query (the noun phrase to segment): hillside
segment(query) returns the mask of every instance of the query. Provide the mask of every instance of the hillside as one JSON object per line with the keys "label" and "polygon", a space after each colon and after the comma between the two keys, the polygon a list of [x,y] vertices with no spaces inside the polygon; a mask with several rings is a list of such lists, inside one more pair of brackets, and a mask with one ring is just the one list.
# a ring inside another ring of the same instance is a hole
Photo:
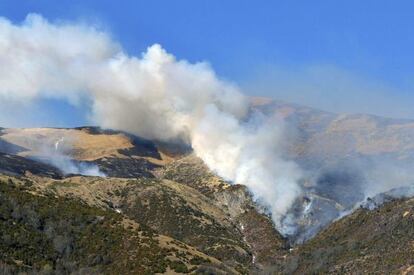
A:
{"label": "hillside", "polygon": [[291,155],[301,161],[311,160],[319,165],[324,162],[328,161],[333,162],[335,158],[350,158],[360,156],[384,157],[404,161],[412,160],[414,151],[414,121],[410,120],[385,118],[366,114],[336,114],[322,111],[304,106],[263,98],[253,98],[252,103],[254,107],[268,114],[277,113],[281,115],[295,127],[292,131],[291,136],[296,141],[291,144]]}
{"label": "hillside", "polygon": [[2,241],[0,245],[0,254],[1,260],[0,269],[3,274],[22,272],[40,272],[48,274],[53,271],[59,274],[68,274],[74,272],[93,274],[109,273],[136,274],[144,274],[163,273],[169,270],[179,272],[188,272],[194,270],[212,270],[216,272],[236,272],[217,260],[202,253],[196,249],[169,237],[157,234],[147,226],[138,223],[115,211],[108,211],[102,208],[87,204],[75,197],[56,196],[53,192],[36,193],[32,188],[37,183],[28,178],[18,178],[2,177],[0,183],[0,226],[2,234]]}
{"label": "hillside", "polygon": [[362,208],[350,215],[332,224],[304,245],[296,248],[286,257],[285,262],[281,263],[282,269],[277,272],[300,274],[309,273],[362,274],[372,273],[381,274],[413,274],[414,267],[414,199],[404,199],[402,200],[394,200],[383,205],[379,209],[369,210]]}
{"label": "hillside", "polygon": [[[292,213],[300,217],[296,233],[288,238],[283,237],[275,228],[265,209],[255,202],[246,187],[225,181],[210,170],[187,146],[146,140],[123,132],[87,127],[72,129],[39,128],[33,129],[0,129],[0,198],[1,202],[0,223],[3,241],[0,246],[1,273],[12,274],[24,272],[88,273],[122,274],[185,273],[227,274],[274,273],[399,273],[413,270],[414,205],[412,199],[388,199],[385,205],[358,209],[353,213],[334,222],[345,211],[352,208],[364,198],[358,187],[361,180],[352,165],[356,161],[375,161],[382,158],[410,166],[414,145],[414,125],[412,121],[386,119],[365,115],[336,115],[301,106],[263,99],[255,99],[254,106],[267,113],[274,112],[284,116],[294,127],[287,129],[286,154],[303,166],[318,172],[315,186],[304,185],[306,192],[296,203]],[[84,167],[98,169],[105,177],[79,175]]]}

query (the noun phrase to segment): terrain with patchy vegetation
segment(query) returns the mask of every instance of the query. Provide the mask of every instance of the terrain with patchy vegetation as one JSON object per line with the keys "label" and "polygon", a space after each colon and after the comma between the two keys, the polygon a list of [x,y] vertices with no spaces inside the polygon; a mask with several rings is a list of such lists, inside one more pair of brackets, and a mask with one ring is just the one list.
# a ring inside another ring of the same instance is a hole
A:
{"label": "terrain with patchy vegetation", "polygon": [[[256,204],[245,187],[227,182],[213,173],[186,146],[153,142],[120,132],[90,127],[73,129],[0,129],[0,274],[7,274],[153,274],[157,273],[230,274],[288,274],[347,273],[408,274],[414,272],[414,200],[409,198],[401,199],[390,199],[383,205],[369,209],[364,207],[323,227],[314,237],[302,243],[285,238],[276,230],[266,211]],[[332,163],[340,155],[347,155],[350,159],[355,154],[396,156],[403,161],[411,158],[414,142],[406,138],[412,134],[414,123],[409,121],[393,121],[366,116],[337,117],[331,114],[277,102],[269,102],[264,99],[256,99],[255,106],[265,111],[276,108],[288,119],[294,120],[303,131],[288,153],[306,166],[310,158],[320,164]],[[99,167],[106,177],[66,174],[47,161],[49,152],[56,149],[59,139],[62,153],[72,156],[74,164],[85,163]],[[321,207],[342,207],[347,203],[327,192],[317,201]],[[371,131],[370,139],[366,140],[366,131]],[[316,213],[308,222],[319,219]],[[340,191],[340,184],[331,186]]]}

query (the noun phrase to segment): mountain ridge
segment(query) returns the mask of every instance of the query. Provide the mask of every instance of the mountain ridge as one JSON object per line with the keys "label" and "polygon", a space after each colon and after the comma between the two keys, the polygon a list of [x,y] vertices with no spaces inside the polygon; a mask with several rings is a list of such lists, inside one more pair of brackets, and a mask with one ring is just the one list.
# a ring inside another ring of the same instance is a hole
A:
{"label": "mountain ridge", "polygon": [[[155,256],[145,268],[151,273],[153,264],[159,263],[161,272],[211,272],[219,274],[273,273],[334,272],[383,271],[409,271],[413,264],[413,257],[407,257],[396,263],[391,256],[376,267],[368,260],[359,265],[351,265],[346,263],[358,258],[360,247],[353,242],[365,242],[356,235],[346,235],[351,244],[338,244],[339,249],[332,251],[322,244],[328,240],[340,240],[351,227],[356,233],[365,223],[349,223],[354,219],[365,221],[383,219],[396,226],[400,223],[396,216],[405,218],[400,230],[407,233],[406,242],[397,243],[405,251],[410,251],[409,240],[412,236],[412,214],[403,215],[411,210],[411,199],[399,200],[391,198],[389,202],[375,210],[358,210],[347,216],[340,218],[341,213],[363,199],[355,189],[346,188],[360,180],[351,167],[339,173],[338,167],[345,167],[362,156],[367,159],[387,157],[400,163],[410,161],[413,140],[411,134],[412,122],[361,115],[342,116],[280,102],[263,100],[254,107],[264,112],[282,115],[295,129],[287,129],[287,136],[294,135],[287,147],[286,154],[305,167],[320,166],[326,167],[326,171],[319,172],[318,189],[311,186],[297,203],[298,215],[307,207],[311,207],[308,214],[302,218],[295,241],[284,237],[277,231],[265,208],[257,204],[246,187],[225,181],[213,172],[185,145],[146,140],[120,131],[106,130],[95,127],[62,128],[12,129],[2,128],[0,135],[0,160],[3,183],[7,186],[10,179],[19,191],[33,195],[27,200],[34,201],[43,196],[78,202],[103,212],[114,213],[159,235],[189,246],[209,261],[192,260],[191,256]],[[84,176],[60,171],[53,166],[53,159],[60,160],[70,155],[69,164],[95,166],[108,177]],[[7,258],[5,268],[12,271],[22,270],[50,268],[55,271],[62,266],[58,264],[65,256],[56,250],[59,256],[47,266],[27,259],[17,259],[18,264],[3,254],[1,261]],[[382,247],[393,241],[391,231],[382,231],[380,224],[372,222],[370,226],[379,230],[384,241],[376,245]],[[85,264],[89,270],[106,272],[110,266],[90,262]],[[368,142],[384,139],[391,144],[384,150],[380,141],[372,147],[361,146]],[[348,137],[347,150],[330,148],[343,145],[343,139],[337,139],[340,135]],[[86,267],[80,262],[74,262],[73,271]],[[377,252],[363,247],[374,258],[379,256]],[[389,218],[385,209],[400,213]],[[368,141],[357,139],[373,132]],[[318,255],[324,256],[323,264],[318,264]],[[324,146],[319,146],[320,142],[309,147],[316,140],[323,141]],[[386,136],[379,136],[380,131],[390,131]],[[345,249],[350,249],[357,254],[346,254]],[[45,234],[37,229],[36,234]],[[6,192],[15,192],[6,188]]]}

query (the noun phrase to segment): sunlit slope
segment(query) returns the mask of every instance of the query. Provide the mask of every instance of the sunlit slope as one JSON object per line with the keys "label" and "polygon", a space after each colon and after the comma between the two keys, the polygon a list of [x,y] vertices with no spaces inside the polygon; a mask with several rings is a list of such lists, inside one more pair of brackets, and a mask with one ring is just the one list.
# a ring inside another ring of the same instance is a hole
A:
{"label": "sunlit slope", "polygon": [[53,159],[50,157],[63,156],[73,159],[76,162],[90,163],[98,166],[102,172],[108,176],[117,177],[154,177],[153,173],[155,169],[166,164],[188,152],[188,148],[182,145],[158,143],[142,139],[138,137],[121,132],[106,130],[94,127],[85,127],[72,129],[46,128],[8,129],[2,129],[0,133],[0,152],[16,155],[32,159],[43,160],[44,162],[53,164]]}
{"label": "sunlit slope", "polygon": [[236,270],[227,266],[220,261],[201,252],[197,249],[175,239],[159,234],[144,224],[138,222],[110,208],[108,204],[104,206],[85,200],[85,193],[78,189],[79,196],[57,194],[66,188],[77,184],[68,182],[50,182],[45,186],[40,178],[19,178],[0,176],[0,226],[2,234],[0,245],[0,266],[2,273],[9,274],[24,272],[70,274],[68,273],[99,274],[137,274],[205,272],[210,272],[226,274],[238,274]]}
{"label": "sunlit slope", "polygon": [[288,130],[290,137],[295,141],[288,144],[291,148],[291,152],[297,159],[317,159],[322,161],[339,157],[352,157],[357,155],[378,157],[386,157],[403,160],[412,159],[414,154],[414,120],[409,120],[385,118],[366,114],[336,114],[322,111],[304,106],[282,102],[265,98],[252,98],[253,107],[270,114],[274,113],[278,114],[285,118],[289,123]]}
{"label": "sunlit slope", "polygon": [[[165,160],[169,157],[163,155],[151,142],[137,139],[124,133],[113,131],[107,131],[92,127],[86,127],[82,128],[67,129],[51,128],[34,128],[12,129],[3,129],[0,137],[3,144],[2,149],[11,151],[11,153],[16,153],[23,156],[37,156],[59,149],[68,154],[76,160],[91,161],[107,157],[123,157],[132,156],[153,158],[156,161]],[[6,143],[10,145],[8,149]]]}

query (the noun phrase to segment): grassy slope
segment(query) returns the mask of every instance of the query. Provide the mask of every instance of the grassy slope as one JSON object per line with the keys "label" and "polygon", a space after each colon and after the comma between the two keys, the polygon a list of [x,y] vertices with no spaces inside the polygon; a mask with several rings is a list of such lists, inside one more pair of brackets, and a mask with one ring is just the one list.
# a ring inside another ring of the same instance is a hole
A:
{"label": "grassy slope", "polygon": [[[57,180],[33,177],[29,178],[1,177],[0,188],[0,271],[39,270],[46,271],[54,270],[61,273],[83,270],[88,273],[150,273],[174,270],[183,272],[209,270],[215,272],[236,273],[232,266],[245,273],[250,266],[249,250],[257,253],[256,262],[261,257],[270,257],[271,261],[261,260],[273,265],[262,265],[265,271],[277,273],[398,273],[414,269],[414,199],[392,201],[373,211],[362,209],[334,223],[307,243],[294,249],[289,253],[271,231],[265,232],[264,216],[257,216],[256,212],[244,211],[235,221],[246,226],[243,233],[234,228],[229,216],[212,204],[210,199],[190,187],[169,181],[153,179],[128,180],[124,179],[106,179],[78,177]],[[116,213],[115,209],[121,209],[123,214]],[[258,240],[257,236],[268,241]]]}
{"label": "grassy slope", "polygon": [[286,261],[282,263],[285,272],[298,274],[309,273],[340,273],[363,274],[367,273],[386,274],[394,273],[399,274],[414,269],[414,199],[407,200],[396,200],[388,203],[375,210],[360,209],[348,216],[332,224],[303,246],[296,248],[294,252],[288,256]]}
{"label": "grassy slope", "polygon": [[[414,204],[411,200],[391,202],[375,211],[360,210],[330,226],[305,245],[296,248],[289,254],[284,245],[284,240],[272,227],[271,221],[257,211],[243,188],[239,186],[231,186],[208,170],[202,162],[191,156],[175,161],[171,161],[159,170],[159,179],[140,179],[130,180],[75,177],[61,180],[31,177],[33,186],[12,188],[13,184],[2,186],[1,207],[1,257],[3,269],[52,269],[65,271],[85,269],[89,272],[111,272],[120,270],[152,273],[158,268],[167,271],[171,269],[190,269],[201,265],[191,265],[192,258],[173,251],[183,245],[179,241],[184,242],[208,254],[189,252],[213,263],[211,268],[226,269],[216,258],[244,273],[250,267],[253,254],[257,265],[270,272],[323,273],[330,272],[345,273],[371,272],[386,273],[399,271],[414,270],[413,215]],[[126,217],[143,226],[136,232],[125,227],[123,223]],[[135,239],[153,249],[147,251],[135,250]],[[106,247],[105,251],[81,242],[82,238]],[[141,155],[153,152],[152,148],[142,147],[137,152],[127,152]],[[45,226],[50,216],[52,221],[51,234]],[[161,238],[157,234],[172,236],[177,240]],[[98,239],[94,239],[92,232],[102,232]],[[144,262],[136,261],[133,255],[140,255]],[[116,214],[114,208],[122,209],[124,215]],[[111,257],[107,258],[106,250],[115,251]],[[26,170],[26,164],[20,161],[19,165]],[[58,215],[68,212],[66,217]],[[175,255],[166,256],[170,252]],[[138,266],[130,266],[133,262]]]}
{"label": "grassy slope", "polygon": [[192,270],[211,270],[235,273],[218,261],[180,242],[165,236],[159,235],[149,228],[135,223],[124,216],[115,212],[96,207],[90,206],[78,200],[56,196],[51,193],[42,196],[32,194],[32,180],[9,178],[0,182],[0,256],[1,262],[0,271],[4,273],[15,273],[19,271],[41,271],[47,273],[54,271],[60,274],[81,271],[91,274],[96,273],[119,274],[150,274],[172,270],[179,272],[188,272]]}

